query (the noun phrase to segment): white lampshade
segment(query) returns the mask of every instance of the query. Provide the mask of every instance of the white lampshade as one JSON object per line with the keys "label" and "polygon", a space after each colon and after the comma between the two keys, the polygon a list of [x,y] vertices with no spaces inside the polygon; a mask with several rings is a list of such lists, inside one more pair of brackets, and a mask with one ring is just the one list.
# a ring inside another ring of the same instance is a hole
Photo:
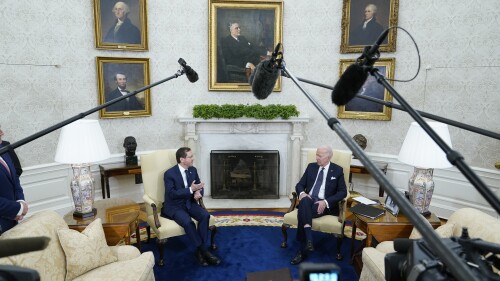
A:
{"label": "white lampshade", "polygon": [[102,131],[100,126],[98,120],[78,120],[65,126],[61,130],[55,157],[56,162],[69,164],[90,163],[104,160],[110,157],[110,152]]}
{"label": "white lampshade", "polygon": [[[398,158],[398,160],[404,163],[421,168],[447,168],[452,167],[452,164],[448,161],[444,152],[416,122],[412,122],[402,146]],[[426,122],[451,148],[452,146],[448,126],[445,124],[437,122]]]}

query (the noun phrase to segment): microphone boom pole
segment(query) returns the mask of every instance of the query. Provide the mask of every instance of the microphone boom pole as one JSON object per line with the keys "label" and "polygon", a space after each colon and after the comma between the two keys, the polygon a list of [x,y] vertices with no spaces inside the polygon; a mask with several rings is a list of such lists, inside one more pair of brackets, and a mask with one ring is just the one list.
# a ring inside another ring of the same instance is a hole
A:
{"label": "microphone boom pole", "polygon": [[186,73],[184,68],[179,70],[173,75],[149,85],[145,86],[127,94],[120,97],[114,99],[103,104],[69,118],[41,131],[27,137],[18,141],[5,146],[0,149],[0,155],[2,155],[8,151],[16,148],[32,141],[39,138],[60,128],[86,116],[97,111],[105,108],[122,100],[156,86],[170,80],[178,77]]}
{"label": "microphone boom pole", "polygon": [[[487,130],[456,121],[439,116],[425,112],[416,110],[421,116],[440,122],[473,132],[482,135],[500,140],[500,134]],[[362,95],[356,95],[355,98],[359,98],[363,99],[380,104],[403,111],[408,111],[400,105],[368,96]],[[317,86],[327,89],[333,90],[334,87],[299,77],[295,77],[300,81]]]}
{"label": "microphone boom pole", "polygon": [[424,217],[420,215],[403,195],[389,182],[385,176],[373,163],[349,135],[341,125],[338,119],[330,116],[308,92],[300,85],[298,80],[288,70],[284,62],[281,67],[286,76],[291,79],[324,117],[327,121],[331,129],[335,131],[342,140],[364,165],[377,182],[382,185],[384,189],[404,212],[423,236],[427,243],[437,250],[439,256],[445,263],[456,278],[463,281],[474,280],[475,277],[470,270],[457,255],[443,243],[441,239],[429,224]]}

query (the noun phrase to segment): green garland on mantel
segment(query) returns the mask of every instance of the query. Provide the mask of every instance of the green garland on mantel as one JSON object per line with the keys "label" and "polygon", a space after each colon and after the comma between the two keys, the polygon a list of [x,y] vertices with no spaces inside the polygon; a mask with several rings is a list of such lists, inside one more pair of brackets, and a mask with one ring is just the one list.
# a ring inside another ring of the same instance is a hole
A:
{"label": "green garland on mantel", "polygon": [[193,108],[193,118],[212,119],[212,118],[229,119],[234,119],[243,117],[270,120],[279,118],[288,119],[293,116],[299,117],[299,112],[295,105],[276,105],[274,104],[263,106],[259,104],[247,105],[240,104],[238,105],[228,104],[218,105],[213,104],[209,105],[195,105]]}

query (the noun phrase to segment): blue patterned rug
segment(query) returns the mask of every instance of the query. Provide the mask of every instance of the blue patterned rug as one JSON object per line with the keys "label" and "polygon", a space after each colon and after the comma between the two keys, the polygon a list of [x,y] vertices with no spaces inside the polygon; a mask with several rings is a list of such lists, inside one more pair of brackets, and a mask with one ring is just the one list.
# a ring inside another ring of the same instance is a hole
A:
{"label": "blue patterned rug", "polygon": [[[174,281],[191,280],[211,280],[244,281],[248,272],[266,271],[284,268],[289,268],[294,279],[299,279],[298,266],[291,265],[290,261],[295,254],[299,246],[295,239],[296,229],[288,229],[288,248],[280,248],[283,238],[281,227],[283,213],[255,211],[220,211],[211,213],[216,216],[217,227],[216,244],[218,248],[214,253],[221,258],[222,262],[219,266],[213,266],[203,267],[198,264],[195,257],[195,248],[185,236],[173,237],[167,241],[164,252],[165,265],[161,267],[155,266],[154,270],[156,280],[170,280]],[[344,238],[341,249],[344,259],[340,262],[335,259],[336,239],[330,235],[313,231],[313,237],[316,250],[308,256],[306,262],[321,263],[336,263],[341,269],[341,280],[358,280],[353,267],[349,262],[350,246],[350,239]],[[160,259],[155,239],[152,239],[150,243],[141,243],[142,251],[153,251],[156,260]]]}

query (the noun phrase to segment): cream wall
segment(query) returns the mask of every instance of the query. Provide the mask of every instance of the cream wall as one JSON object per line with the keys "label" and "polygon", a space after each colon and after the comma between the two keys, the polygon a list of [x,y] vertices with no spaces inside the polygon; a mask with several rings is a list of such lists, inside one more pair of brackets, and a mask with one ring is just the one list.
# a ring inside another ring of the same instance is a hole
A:
{"label": "cream wall", "polygon": [[[177,59],[182,56],[198,73],[201,80],[191,85],[184,76],[151,89],[152,116],[143,118],[103,119],[100,122],[112,154],[123,155],[123,139],[130,134],[137,138],[139,152],[184,145],[182,125],[175,120],[180,117],[190,117],[193,104],[219,104],[296,104],[302,116],[312,119],[305,133],[304,147],[314,147],[329,142],[338,149],[347,149],[338,137],[327,128],[325,120],[290,80],[283,80],[283,90],[263,101],[256,100],[251,93],[208,91],[208,1],[194,0],[148,1],[149,52],[95,50],[94,35],[93,1],[61,0],[1,0],[0,5],[0,98],[0,121],[7,141],[16,141],[97,105],[96,56],[129,57],[150,58],[151,83],[175,74],[178,68]],[[498,0],[434,1],[430,0],[412,1],[400,0],[399,24],[410,32],[418,43],[423,66],[418,77],[410,83],[396,83],[395,87],[414,108],[494,131],[500,132],[500,80],[500,34],[498,30],[500,15]],[[355,58],[359,54],[339,54],[341,27],[342,1],[320,0],[313,1],[287,0],[284,4],[284,43],[286,65],[294,75],[332,85],[338,80],[339,58]],[[360,132],[368,138],[367,152],[392,156],[397,155],[411,120],[406,113],[393,110],[392,121],[340,120],[351,136]],[[499,175],[493,164],[500,159],[499,141],[454,128],[450,128],[453,143],[471,166],[494,175]],[[17,149],[24,167],[28,170],[53,165],[59,130]],[[383,53],[381,57],[396,57],[396,79],[407,79],[413,76],[417,67],[417,56],[413,44],[405,33],[398,31],[397,53]],[[311,86],[305,86],[332,116],[338,111],[331,102],[330,91]]]}

